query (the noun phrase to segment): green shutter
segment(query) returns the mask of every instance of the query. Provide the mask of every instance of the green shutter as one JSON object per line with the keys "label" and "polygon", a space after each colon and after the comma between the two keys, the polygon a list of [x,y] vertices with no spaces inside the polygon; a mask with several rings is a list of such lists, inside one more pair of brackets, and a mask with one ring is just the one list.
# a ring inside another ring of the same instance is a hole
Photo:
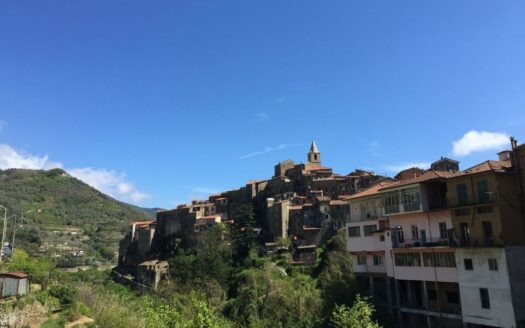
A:
{"label": "green shutter", "polygon": [[458,205],[467,205],[468,201],[467,191],[466,186],[465,184],[460,184],[456,185],[456,188],[458,200]]}
{"label": "green shutter", "polygon": [[478,195],[478,201],[481,203],[485,203],[489,201],[488,186],[487,180],[481,180],[476,182]]}

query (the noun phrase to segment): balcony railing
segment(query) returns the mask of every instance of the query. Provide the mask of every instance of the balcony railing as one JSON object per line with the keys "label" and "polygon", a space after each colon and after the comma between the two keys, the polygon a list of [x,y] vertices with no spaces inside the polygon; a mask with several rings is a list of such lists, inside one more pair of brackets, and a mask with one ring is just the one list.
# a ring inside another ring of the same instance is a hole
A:
{"label": "balcony railing", "polygon": [[463,237],[458,239],[458,246],[463,247],[491,247],[500,245],[501,243],[497,242],[494,237],[481,237],[477,238],[467,237]]}
{"label": "balcony railing", "polygon": [[420,211],[422,210],[421,203],[422,202],[415,202],[413,203],[404,203],[393,205],[385,206],[384,209],[385,215],[398,214],[407,212],[411,212]]}
{"label": "balcony railing", "polygon": [[392,242],[394,248],[399,248],[422,247],[428,247],[451,246],[456,246],[457,242],[453,239],[434,237],[436,238],[405,239],[400,241],[397,237],[393,237],[393,244]]}
{"label": "balcony railing", "polygon": [[463,207],[476,206],[486,204],[491,204],[499,199],[498,194],[494,192],[487,192],[485,196],[481,197],[469,197],[465,198],[451,197],[447,198],[447,203],[449,208],[459,207]]}

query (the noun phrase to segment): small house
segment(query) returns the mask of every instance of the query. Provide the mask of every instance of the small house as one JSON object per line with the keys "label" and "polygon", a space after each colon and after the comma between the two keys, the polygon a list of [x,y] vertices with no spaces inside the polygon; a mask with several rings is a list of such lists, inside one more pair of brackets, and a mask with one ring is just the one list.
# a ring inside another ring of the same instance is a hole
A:
{"label": "small house", "polygon": [[29,283],[28,274],[21,272],[10,272],[6,273],[0,273],[0,299],[6,298],[12,296],[23,295],[29,292]]}

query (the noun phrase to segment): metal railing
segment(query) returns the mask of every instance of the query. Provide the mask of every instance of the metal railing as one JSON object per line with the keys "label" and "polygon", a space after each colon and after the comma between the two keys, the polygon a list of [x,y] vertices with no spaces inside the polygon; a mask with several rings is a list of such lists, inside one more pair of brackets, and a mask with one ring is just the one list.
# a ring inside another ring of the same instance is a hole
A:
{"label": "metal railing", "polygon": [[468,198],[448,197],[447,200],[447,205],[452,208],[454,207],[473,206],[493,203],[499,199],[498,193],[494,192],[487,192],[485,196],[481,197],[476,194],[474,198],[471,194]]}
{"label": "metal railing", "polygon": [[385,215],[402,213],[409,212],[421,211],[422,210],[422,206],[421,202],[414,202],[410,203],[404,203],[392,205],[385,206],[384,209]]}
{"label": "metal railing", "polygon": [[393,247],[396,248],[420,247],[426,247],[449,246],[456,246],[457,242],[453,239],[447,238],[438,238],[440,237],[430,238],[408,239],[401,240],[400,241],[398,237],[394,236],[393,239]]}

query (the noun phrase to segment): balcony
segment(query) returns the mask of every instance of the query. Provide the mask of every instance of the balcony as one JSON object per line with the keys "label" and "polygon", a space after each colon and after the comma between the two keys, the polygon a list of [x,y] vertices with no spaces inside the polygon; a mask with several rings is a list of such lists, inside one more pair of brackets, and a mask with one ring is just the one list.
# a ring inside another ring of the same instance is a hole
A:
{"label": "balcony", "polygon": [[385,215],[402,214],[402,213],[413,212],[422,211],[422,209],[421,202],[414,202],[412,203],[405,203],[386,206],[384,208]]}
{"label": "balcony", "polygon": [[498,194],[494,192],[486,192],[484,196],[477,195],[479,196],[475,198],[469,197],[466,198],[450,197],[446,200],[449,208],[472,207],[491,204],[500,199],[499,198]]}
{"label": "balcony", "polygon": [[502,243],[497,242],[494,237],[480,237],[476,238],[470,237],[466,237],[464,238],[459,238],[458,242],[458,246],[463,247],[495,247],[501,245]]}
{"label": "balcony", "polygon": [[445,247],[456,246],[457,242],[453,239],[436,237],[432,238],[409,239],[399,240],[399,238],[394,235],[392,239],[392,244],[393,248],[400,248],[423,247]]}

